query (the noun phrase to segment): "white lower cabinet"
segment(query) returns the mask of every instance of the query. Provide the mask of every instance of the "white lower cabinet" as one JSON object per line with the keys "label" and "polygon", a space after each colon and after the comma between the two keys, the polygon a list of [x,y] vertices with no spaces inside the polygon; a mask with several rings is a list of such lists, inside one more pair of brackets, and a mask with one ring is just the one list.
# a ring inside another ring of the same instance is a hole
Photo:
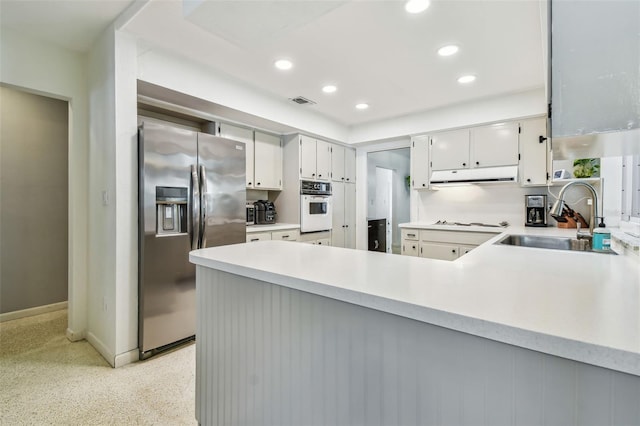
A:
{"label": "white lower cabinet", "polygon": [[317,245],[331,245],[332,240],[332,236],[331,231],[322,231],[320,232],[304,233],[300,234],[300,238],[299,241],[305,243]]}
{"label": "white lower cabinet", "polygon": [[257,233],[248,233],[246,236],[246,242],[251,242],[264,241],[271,240],[272,238],[272,233],[270,232],[261,232]]}
{"label": "white lower cabinet", "polygon": [[419,248],[420,252],[419,256],[428,258],[446,260],[453,260],[458,259],[460,251],[458,245],[436,243],[426,242],[420,242]]}
{"label": "white lower cabinet", "polygon": [[298,241],[300,237],[299,229],[289,229],[285,230],[266,232],[255,232],[247,233],[246,238],[246,242],[253,242],[270,240],[279,241]]}
{"label": "white lower cabinet", "polygon": [[496,233],[484,232],[458,231],[430,230],[424,230],[409,228],[402,228],[402,246],[401,255],[447,260],[454,260],[470,252],[472,249],[494,237]]}
{"label": "white lower cabinet", "polygon": [[277,231],[271,232],[271,240],[278,241],[299,241],[300,234],[299,230],[295,229],[293,230]]}

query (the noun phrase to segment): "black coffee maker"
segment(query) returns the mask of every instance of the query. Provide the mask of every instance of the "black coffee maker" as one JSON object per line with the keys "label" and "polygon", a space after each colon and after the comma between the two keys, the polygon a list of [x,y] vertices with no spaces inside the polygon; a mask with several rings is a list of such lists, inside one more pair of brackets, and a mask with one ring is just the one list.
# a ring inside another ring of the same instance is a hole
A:
{"label": "black coffee maker", "polygon": [[270,201],[266,200],[259,200],[254,202],[255,214],[255,224],[272,224],[276,223],[276,212],[274,203]]}
{"label": "black coffee maker", "polygon": [[546,207],[547,203],[547,195],[525,195],[525,226],[543,227],[547,227],[547,211]]}

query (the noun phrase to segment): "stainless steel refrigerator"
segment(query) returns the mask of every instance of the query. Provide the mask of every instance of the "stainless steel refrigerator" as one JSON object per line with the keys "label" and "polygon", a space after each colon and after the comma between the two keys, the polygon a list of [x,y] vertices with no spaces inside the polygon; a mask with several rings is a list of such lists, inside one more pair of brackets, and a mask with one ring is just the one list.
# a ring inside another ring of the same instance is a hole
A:
{"label": "stainless steel refrigerator", "polygon": [[138,135],[139,153],[139,341],[140,360],[161,350],[193,338],[196,332],[195,267],[188,260],[188,252],[194,249],[246,242],[245,144],[194,131],[143,119]]}

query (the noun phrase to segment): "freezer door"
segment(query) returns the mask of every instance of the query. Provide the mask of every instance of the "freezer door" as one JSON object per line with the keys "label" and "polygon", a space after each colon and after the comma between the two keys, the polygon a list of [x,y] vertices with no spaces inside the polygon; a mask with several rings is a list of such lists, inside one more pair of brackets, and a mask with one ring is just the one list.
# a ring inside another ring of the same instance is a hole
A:
{"label": "freezer door", "polygon": [[190,337],[195,335],[195,266],[188,261],[188,254],[192,247],[192,238],[198,238],[192,231],[193,219],[192,203],[193,193],[192,171],[197,171],[197,132],[144,121],[139,131],[139,347],[141,358],[145,358],[149,351]]}
{"label": "freezer door", "polygon": [[201,248],[246,242],[246,187],[245,177],[246,169],[245,158],[246,152],[244,143],[201,133],[198,133],[198,160],[201,185],[200,189],[202,214],[201,221],[202,232],[201,239]]}

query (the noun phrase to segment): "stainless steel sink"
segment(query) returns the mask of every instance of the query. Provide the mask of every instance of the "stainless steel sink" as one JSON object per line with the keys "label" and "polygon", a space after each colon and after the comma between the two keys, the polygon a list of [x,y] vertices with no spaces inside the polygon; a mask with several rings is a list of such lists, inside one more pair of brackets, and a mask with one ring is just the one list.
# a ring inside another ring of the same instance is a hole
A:
{"label": "stainless steel sink", "polygon": [[508,235],[494,243],[495,244],[535,248],[558,250],[581,251],[608,254],[616,254],[614,250],[602,251],[593,251],[591,248],[590,241],[564,237],[539,236],[523,235]]}

